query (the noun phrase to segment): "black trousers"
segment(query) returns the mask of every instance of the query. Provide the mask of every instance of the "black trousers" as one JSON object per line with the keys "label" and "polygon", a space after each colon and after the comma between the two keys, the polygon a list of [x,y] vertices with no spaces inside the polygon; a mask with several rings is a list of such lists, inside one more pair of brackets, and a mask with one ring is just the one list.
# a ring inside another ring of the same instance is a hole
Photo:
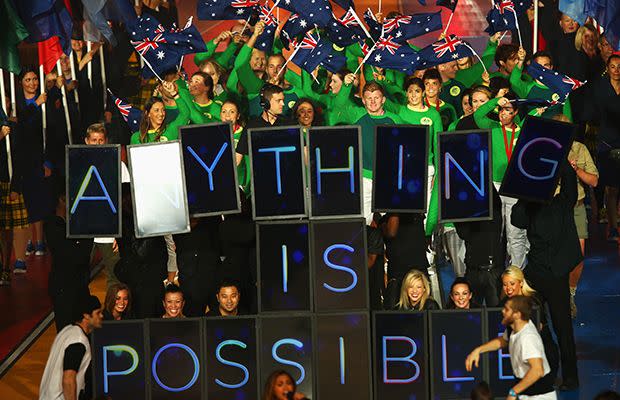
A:
{"label": "black trousers", "polygon": [[553,328],[557,338],[559,346],[563,381],[578,382],[577,361],[573,328],[570,310],[569,274],[558,278],[549,274],[543,274],[539,273],[535,265],[528,265],[524,271],[528,281],[538,293],[541,301],[547,303],[550,311]]}
{"label": "black trousers", "polygon": [[465,273],[465,277],[469,282],[473,295],[472,297],[475,302],[481,305],[485,305],[488,307],[497,307],[499,304],[499,289],[501,285],[500,278],[502,271],[500,268],[492,268],[488,269],[472,267],[474,268],[467,267],[467,271]]}

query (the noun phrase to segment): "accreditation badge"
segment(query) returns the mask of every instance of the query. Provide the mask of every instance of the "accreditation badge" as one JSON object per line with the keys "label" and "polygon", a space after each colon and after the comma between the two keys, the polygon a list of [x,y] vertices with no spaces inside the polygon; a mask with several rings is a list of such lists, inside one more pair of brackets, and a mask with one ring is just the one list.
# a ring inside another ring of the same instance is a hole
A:
{"label": "accreditation badge", "polygon": [[456,86],[452,86],[449,92],[451,96],[456,97],[460,95],[461,91],[460,87]]}
{"label": "accreditation badge", "polygon": [[428,117],[422,117],[420,121],[422,125],[426,125],[431,126],[433,123],[432,119]]}

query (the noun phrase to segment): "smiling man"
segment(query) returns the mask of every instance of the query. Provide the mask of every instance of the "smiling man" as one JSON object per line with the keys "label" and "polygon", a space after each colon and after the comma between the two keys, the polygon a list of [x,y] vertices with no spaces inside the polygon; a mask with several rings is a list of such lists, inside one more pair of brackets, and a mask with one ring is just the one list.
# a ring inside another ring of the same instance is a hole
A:
{"label": "smiling man", "polygon": [[240,292],[238,284],[228,281],[224,281],[219,286],[216,296],[217,301],[219,305],[218,307],[208,312],[205,316],[236,316],[241,315],[239,308],[240,296]]}

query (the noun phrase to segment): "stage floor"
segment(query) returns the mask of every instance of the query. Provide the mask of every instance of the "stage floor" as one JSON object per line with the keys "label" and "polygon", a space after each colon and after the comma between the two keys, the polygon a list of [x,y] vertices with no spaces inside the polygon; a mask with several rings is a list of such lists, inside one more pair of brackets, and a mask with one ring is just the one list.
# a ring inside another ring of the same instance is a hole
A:
{"label": "stage floor", "polygon": [[[617,336],[620,331],[620,321],[617,317],[620,306],[620,253],[618,245],[604,241],[604,225],[592,224],[590,228],[591,238],[586,245],[588,254],[584,271],[577,294],[578,318],[574,322],[581,387],[578,391],[559,394],[560,400],[590,400],[599,392],[605,389],[620,390],[620,341]],[[29,400],[37,397],[39,384],[45,364],[55,333],[55,329],[52,324],[0,380],[0,399]],[[105,284],[105,276],[101,272],[91,284],[91,291],[103,299]],[[46,288],[33,285],[33,291],[27,295],[31,298],[47,298]],[[444,286],[451,284],[451,266],[440,269]],[[15,327],[1,329],[0,334],[4,341],[8,334],[7,329],[13,331]],[[0,298],[7,299],[8,288],[0,288]],[[24,329],[21,335],[25,337],[30,331]],[[4,319],[0,325],[6,327],[8,323]],[[1,318],[6,319],[7,306]],[[11,296],[12,303],[17,299]],[[49,263],[49,258],[44,259]]]}

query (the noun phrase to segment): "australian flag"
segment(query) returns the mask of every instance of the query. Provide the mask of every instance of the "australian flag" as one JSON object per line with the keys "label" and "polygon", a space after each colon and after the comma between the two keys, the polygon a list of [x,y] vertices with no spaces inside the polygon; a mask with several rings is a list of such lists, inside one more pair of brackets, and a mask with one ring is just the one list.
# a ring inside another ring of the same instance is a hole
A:
{"label": "australian flag", "polygon": [[282,28],[280,34],[280,38],[286,48],[290,49],[289,45],[292,41],[301,36],[307,34],[305,33],[314,28],[314,25],[308,22],[306,18],[301,17],[297,14],[291,14],[286,22]]}
{"label": "australian flag", "polygon": [[108,91],[113,101],[124,120],[128,125],[132,133],[133,132],[139,131],[142,114],[139,110],[135,108],[130,104],[118,98],[108,89]]}
{"label": "australian flag", "polygon": [[355,43],[366,36],[358,21],[352,9],[348,9],[344,15],[339,19],[333,18],[326,28],[326,33],[328,37],[332,42],[341,47],[345,47]]}
{"label": "australian flag", "polygon": [[527,68],[527,72],[532,78],[537,80],[559,95],[557,102],[564,103],[569,96],[570,92],[584,85],[585,83],[553,70],[548,69],[537,63],[532,61]]}
{"label": "australian flag", "polygon": [[423,35],[427,33],[439,30],[442,28],[441,12],[434,13],[428,13],[396,16],[396,17],[385,20],[383,24],[383,35],[385,36],[392,35],[395,41],[400,42]]}
{"label": "australian flag", "polygon": [[174,29],[167,31],[154,17],[148,15],[139,18],[137,23],[130,29],[131,43],[150,68],[143,68],[143,77],[149,78],[156,74],[160,76],[165,72],[173,69],[177,69],[183,55],[205,51],[206,46],[200,34],[197,29],[192,23],[192,18],[188,19],[187,23],[183,29]]}
{"label": "australian flag", "polygon": [[320,27],[326,27],[332,18],[332,9],[329,0],[280,0],[277,4],[278,7],[307,18],[310,22]]}
{"label": "australian flag", "polygon": [[373,40],[377,40],[381,36],[382,32],[382,25],[377,20],[375,16],[369,7],[364,13],[363,17],[366,23],[370,30],[370,33],[373,39]]}
{"label": "australian flag", "polygon": [[585,0],[585,12],[595,20],[598,25],[604,29],[604,34],[611,46],[616,50],[620,50],[620,5],[617,1],[609,0],[605,1],[595,0]]}
{"label": "australian flag", "polygon": [[[495,34],[497,32],[509,31],[517,29],[517,18],[514,12],[504,9],[503,11],[499,8],[497,3],[495,3],[493,8],[488,12],[486,19],[489,26],[484,30],[491,35]],[[511,4],[513,0],[509,0]],[[504,1],[500,1],[503,3]]]}
{"label": "australian flag", "polygon": [[230,20],[247,19],[254,14],[257,10],[260,0],[199,0],[197,4],[197,15],[200,20]]}
{"label": "australian flag", "polygon": [[275,34],[277,28],[279,24],[279,22],[276,17],[273,13],[268,7],[264,6],[259,6],[259,16],[260,20],[264,22],[265,26],[264,30],[259,37],[258,37],[254,46],[256,49],[268,52],[272,51]]}
{"label": "australian flag", "polygon": [[[330,57],[333,52],[333,44],[325,37],[321,37],[313,51],[308,56],[301,67],[311,74],[319,65],[323,65],[333,73],[336,68],[336,72],[344,66],[344,62],[342,65],[337,65],[339,58]],[[328,60],[329,58],[329,62],[325,62]]]}
{"label": "australian flag", "polygon": [[445,38],[437,41],[419,51],[418,54],[421,62],[420,67],[423,68],[427,68],[473,55],[474,53],[470,46],[466,45],[462,40],[455,35],[451,34]]}
{"label": "australian flag", "polygon": [[309,32],[305,34],[299,43],[295,40],[291,42],[292,46],[296,49],[294,55],[291,60],[295,64],[302,67],[312,52],[317,48],[318,44],[318,37]]}
{"label": "australian flag", "polygon": [[[417,69],[420,61],[420,57],[416,53],[407,43],[397,43],[391,35],[378,39],[373,50],[368,44],[360,44],[363,52],[366,57],[366,64],[372,65],[383,68],[396,70],[411,74]],[[369,55],[367,52],[373,52]]]}

